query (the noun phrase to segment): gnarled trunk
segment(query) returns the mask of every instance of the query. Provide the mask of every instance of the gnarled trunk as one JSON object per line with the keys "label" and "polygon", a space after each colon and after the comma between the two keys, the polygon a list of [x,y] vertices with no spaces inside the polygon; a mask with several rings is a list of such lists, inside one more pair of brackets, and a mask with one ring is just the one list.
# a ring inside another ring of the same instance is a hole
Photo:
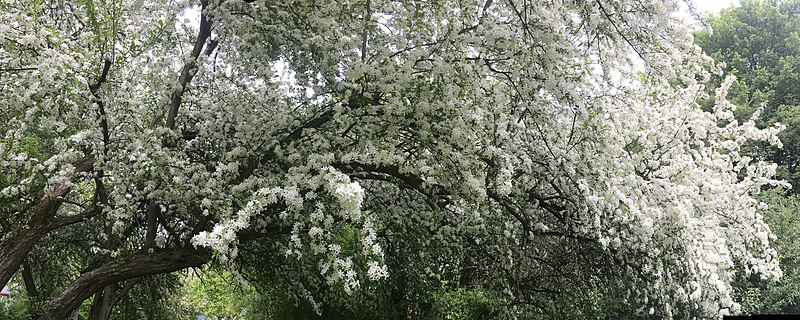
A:
{"label": "gnarled trunk", "polygon": [[64,196],[69,192],[69,188],[62,188],[44,196],[36,207],[31,219],[14,234],[0,244],[0,281],[0,286],[5,286],[12,276],[18,269],[32,249],[41,238],[53,229],[47,222],[50,218],[54,216],[60,203],[59,198]]}
{"label": "gnarled trunk", "polygon": [[[80,214],[68,217],[54,218],[61,203],[61,199],[69,193],[70,187],[63,185],[56,188],[51,192],[44,195],[36,206],[30,220],[15,233],[0,244],[0,287],[5,286],[39,240],[51,231],[64,226],[78,222],[99,212],[99,208],[92,208]],[[95,161],[93,155],[82,159],[75,164],[76,172],[87,172],[93,169]]]}

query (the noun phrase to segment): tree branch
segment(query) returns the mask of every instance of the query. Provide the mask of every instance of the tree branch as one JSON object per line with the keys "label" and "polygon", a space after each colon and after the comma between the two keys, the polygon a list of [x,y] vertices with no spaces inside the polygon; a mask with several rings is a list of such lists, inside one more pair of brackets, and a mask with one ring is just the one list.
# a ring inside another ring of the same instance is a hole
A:
{"label": "tree branch", "polygon": [[98,207],[93,207],[81,213],[70,216],[58,218],[53,220],[44,227],[47,229],[52,230],[69,225],[77,223],[83,221],[88,218],[92,217],[103,211]]}
{"label": "tree branch", "polygon": [[47,303],[44,308],[44,314],[38,319],[43,320],[64,319],[86,299],[96,292],[111,284],[148,275],[152,275],[172,272],[191,267],[199,267],[211,260],[211,251],[206,248],[195,249],[187,246],[187,248],[151,253],[141,253],[132,255],[122,260],[109,262],[79,277],[56,298]]}
{"label": "tree branch", "polygon": [[351,174],[355,177],[360,177],[365,179],[380,180],[387,181],[384,179],[374,179],[376,176],[366,175],[362,173],[375,173],[385,175],[394,178],[398,185],[416,190],[425,195],[435,202],[435,206],[441,206],[443,203],[448,205],[451,201],[449,197],[451,194],[444,186],[437,184],[431,184],[426,182],[421,178],[414,175],[402,173],[397,166],[368,164],[357,162],[352,162],[344,163],[337,162],[330,164],[335,168],[347,174]]}
{"label": "tree branch", "polygon": [[[170,105],[166,121],[167,128],[175,129],[175,120],[177,116],[179,108],[182,102],[182,97],[186,90],[189,83],[197,72],[197,60],[202,52],[202,50],[211,34],[211,24],[205,12],[208,5],[208,0],[201,0],[201,10],[200,25],[197,38],[195,42],[194,47],[191,53],[191,58],[183,67],[179,80],[179,87],[174,90],[171,96]],[[210,54],[217,46],[217,42],[212,40],[207,49],[206,54]],[[160,117],[155,120],[153,125],[160,121]]]}
{"label": "tree branch", "polygon": [[0,69],[0,72],[13,72],[30,71],[34,71],[39,69],[35,67],[25,67],[23,68],[6,68]]}
{"label": "tree branch", "polygon": [[[77,216],[62,218],[53,222],[53,219],[63,199],[69,192],[70,188],[65,185],[55,187],[53,191],[44,195],[39,201],[35,207],[33,213],[25,225],[24,225],[13,235],[0,243],[0,286],[7,284],[11,277],[18,269],[29,253],[39,240],[45,235],[56,228],[80,221],[71,221],[78,218]],[[86,172],[92,170],[95,159],[92,155],[84,158],[74,164],[77,172]]]}
{"label": "tree branch", "polygon": [[103,83],[107,81],[107,77],[109,72],[112,65],[112,61],[109,59],[105,59],[103,68],[97,82],[96,83],[89,86],[90,91],[93,95],[94,94],[99,90]]}

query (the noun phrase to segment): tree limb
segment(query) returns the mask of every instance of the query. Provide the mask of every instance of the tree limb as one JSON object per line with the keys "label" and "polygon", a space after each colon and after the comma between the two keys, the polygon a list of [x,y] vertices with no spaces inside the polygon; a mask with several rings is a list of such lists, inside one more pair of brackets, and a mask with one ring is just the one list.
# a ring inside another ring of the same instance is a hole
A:
{"label": "tree limb", "polygon": [[[204,10],[208,7],[208,0],[201,0],[201,10],[200,25],[197,38],[193,49],[191,53],[191,58],[183,67],[179,80],[179,87],[174,90],[170,99],[170,106],[165,124],[171,129],[175,129],[175,120],[177,116],[179,108],[182,102],[182,97],[186,90],[189,83],[196,74],[197,70],[197,60],[202,52],[202,50],[211,34],[211,24]],[[210,54],[217,46],[217,42],[212,40],[207,49],[206,54]],[[160,117],[153,123],[155,124],[160,121]]]}
{"label": "tree limb", "polygon": [[44,314],[38,319],[43,320],[63,320],[85,300],[93,294],[111,284],[148,275],[152,275],[172,272],[191,267],[199,267],[211,260],[211,250],[206,248],[194,248],[189,247],[185,248],[153,253],[140,253],[129,256],[122,260],[109,262],[79,277],[56,298],[47,303],[44,308]]}

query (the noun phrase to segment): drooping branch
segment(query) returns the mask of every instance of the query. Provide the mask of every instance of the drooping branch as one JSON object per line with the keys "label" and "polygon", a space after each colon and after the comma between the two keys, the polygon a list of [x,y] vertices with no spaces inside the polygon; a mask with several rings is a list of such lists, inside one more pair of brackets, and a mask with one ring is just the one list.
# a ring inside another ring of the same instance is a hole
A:
{"label": "drooping branch", "polygon": [[52,219],[52,221],[43,227],[49,230],[55,230],[55,229],[70,225],[83,221],[96,215],[102,211],[99,207],[91,207],[81,213],[64,217],[56,218]]}
{"label": "drooping branch", "polygon": [[[280,145],[285,145],[300,138],[305,129],[316,129],[322,126],[332,120],[335,112],[331,109],[324,112],[295,129],[290,132],[287,136],[280,140]],[[249,159],[246,165],[242,167],[237,176],[230,184],[238,184],[250,177],[260,165],[264,164],[265,162],[274,157],[274,150],[270,150],[256,157]]]}
{"label": "drooping branch", "polygon": [[44,308],[44,314],[38,319],[43,320],[59,320],[66,319],[70,312],[79,306],[87,298],[109,285],[123,281],[149,275],[168,273],[191,267],[199,267],[211,260],[211,251],[206,248],[195,249],[187,246],[187,248],[151,253],[141,253],[132,255],[122,260],[110,262],[79,277],[56,298],[50,301]]}
{"label": "drooping branch", "polygon": [[[279,141],[279,146],[285,146],[301,138],[304,131],[311,129],[318,129],[322,127],[333,120],[336,114],[335,108],[332,107],[339,102],[334,101],[328,105],[323,107],[323,112],[311,118],[299,126],[295,128]],[[273,148],[265,152],[247,160],[246,166],[241,166],[238,174],[235,179],[229,183],[233,185],[240,183],[250,177],[260,166],[265,164],[276,155]],[[371,97],[366,97],[362,94],[353,94],[346,103],[346,106],[353,110],[366,108],[367,106],[380,104],[380,93]]]}

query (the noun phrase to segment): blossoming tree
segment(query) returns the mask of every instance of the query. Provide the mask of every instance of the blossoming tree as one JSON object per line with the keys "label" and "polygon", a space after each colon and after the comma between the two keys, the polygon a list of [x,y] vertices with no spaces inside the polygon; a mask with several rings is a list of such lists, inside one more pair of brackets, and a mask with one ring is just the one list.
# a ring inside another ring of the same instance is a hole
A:
{"label": "blossoming tree", "polygon": [[756,211],[759,203],[753,196],[773,181],[775,167],[740,155],[740,145],[752,139],[777,144],[776,128],[758,129],[751,120],[740,124],[732,115],[733,106],[724,99],[728,83],[719,88],[713,113],[702,111],[694,101],[702,94],[709,60],[701,54],[675,14],[677,1],[389,1],[379,0],[269,1],[47,1],[1,0],[0,5],[0,173],[4,238],[0,244],[0,284],[5,284],[46,234],[84,224],[99,233],[91,248],[102,261],[87,267],[44,307],[43,319],[62,319],[94,294],[92,317],[107,317],[116,298],[139,277],[204,265],[214,257],[233,266],[250,261],[255,253],[267,260],[265,272],[278,273],[297,295],[318,308],[340,296],[364,294],[367,284],[393,281],[398,303],[409,287],[458,266],[466,283],[501,293],[508,316],[525,313],[559,314],[553,300],[566,291],[603,292],[610,283],[635,306],[629,310],[663,317],[712,316],[737,310],[729,282],[737,271],[771,278],[781,274],[769,243],[770,230]]}

